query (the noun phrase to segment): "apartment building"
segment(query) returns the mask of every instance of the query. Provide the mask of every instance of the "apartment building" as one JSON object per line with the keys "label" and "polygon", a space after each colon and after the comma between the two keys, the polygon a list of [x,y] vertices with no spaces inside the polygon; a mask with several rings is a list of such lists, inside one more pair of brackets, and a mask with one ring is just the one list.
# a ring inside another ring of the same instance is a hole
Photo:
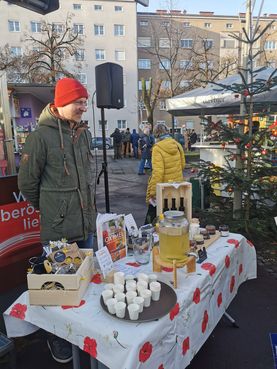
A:
{"label": "apartment building", "polygon": [[[66,21],[69,17],[74,33],[78,33],[82,43],[78,52],[68,58],[66,62],[66,67],[71,72],[83,83],[87,86],[90,94],[89,107],[84,119],[88,120],[93,132],[93,125],[95,121],[95,130],[96,136],[101,136],[100,111],[96,106],[95,91],[95,66],[107,62],[117,63],[123,67],[124,91],[124,108],[119,110],[113,109],[105,109],[106,131],[108,137],[116,127],[123,129],[128,128],[137,128],[138,123],[137,112],[137,57],[136,4],[135,0],[122,0],[118,1],[108,0],[60,0],[60,9],[45,16],[0,0],[0,12],[1,16],[0,29],[0,48],[8,44],[11,54],[20,56],[32,48],[32,42],[28,41],[29,36],[35,36],[37,40],[41,35],[41,26],[44,21],[55,25],[57,31],[62,31]],[[53,95],[53,89],[35,87],[28,84],[25,86],[24,81],[20,80],[18,75],[9,75],[10,89],[12,97],[12,117],[15,130],[21,132],[22,127],[24,132],[33,128],[43,106]]]}
{"label": "apartment building", "polygon": [[[233,16],[216,15],[212,12],[202,11],[197,14],[188,14],[184,11],[176,10],[158,10],[154,13],[138,13],[137,19],[138,47],[138,69],[139,87],[140,117],[141,121],[146,120],[146,111],[143,104],[141,94],[141,78],[145,79],[147,84],[151,76],[154,83],[161,79],[162,83],[161,97],[158,101],[154,113],[154,120],[165,122],[170,128],[172,124],[172,117],[165,111],[165,99],[171,96],[173,90],[174,95],[184,92],[196,87],[205,86],[205,80],[212,80],[221,70],[220,77],[225,77],[229,73],[236,73],[238,65],[241,61],[241,42],[232,36],[241,37],[246,24],[246,16],[244,12]],[[261,39],[253,45],[254,52],[262,51],[254,60],[254,66],[269,65],[277,68],[277,23],[273,23]],[[194,129],[199,133],[201,129],[199,117],[179,117],[174,121],[175,129],[182,133],[184,129]],[[264,14],[260,19],[259,25],[261,30],[272,21],[277,20],[277,14]],[[256,18],[253,18],[252,31],[256,26]]]}

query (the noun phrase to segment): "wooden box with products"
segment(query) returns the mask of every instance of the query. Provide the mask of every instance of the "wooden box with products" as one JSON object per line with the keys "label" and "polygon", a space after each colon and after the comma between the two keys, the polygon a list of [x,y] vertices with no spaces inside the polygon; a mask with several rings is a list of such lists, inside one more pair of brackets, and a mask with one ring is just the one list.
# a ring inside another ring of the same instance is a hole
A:
{"label": "wooden box with products", "polygon": [[[35,274],[31,273],[27,275],[27,283],[29,291],[29,299],[30,305],[67,305],[78,306],[91,280],[94,271],[93,254],[93,250],[89,249],[80,250],[84,257],[85,258],[75,274]],[[48,289],[50,284],[52,284],[54,288]]]}
{"label": "wooden box with products", "polygon": [[157,212],[157,216],[158,216],[166,211],[171,210],[177,210],[184,211],[186,219],[190,222],[192,215],[192,184],[189,182],[170,182],[168,183],[158,183],[156,187]]}

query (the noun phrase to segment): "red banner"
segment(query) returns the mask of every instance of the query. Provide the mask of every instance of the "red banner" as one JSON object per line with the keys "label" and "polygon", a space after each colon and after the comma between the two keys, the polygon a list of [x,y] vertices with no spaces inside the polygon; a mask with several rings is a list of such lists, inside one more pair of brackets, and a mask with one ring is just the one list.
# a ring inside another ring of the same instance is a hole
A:
{"label": "red banner", "polygon": [[21,201],[0,206],[0,253],[4,251],[12,251],[10,250],[16,248],[19,246],[24,246],[34,244],[40,242],[40,230],[39,213],[35,210],[33,206],[26,201]]}

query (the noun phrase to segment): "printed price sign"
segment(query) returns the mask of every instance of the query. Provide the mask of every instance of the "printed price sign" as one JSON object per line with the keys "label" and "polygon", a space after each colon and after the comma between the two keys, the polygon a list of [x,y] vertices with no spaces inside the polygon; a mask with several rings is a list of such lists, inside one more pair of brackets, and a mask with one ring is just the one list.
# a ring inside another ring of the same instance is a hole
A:
{"label": "printed price sign", "polygon": [[113,269],[113,262],[111,256],[107,247],[106,246],[96,251],[96,257],[98,261],[101,271],[104,277],[105,278]]}

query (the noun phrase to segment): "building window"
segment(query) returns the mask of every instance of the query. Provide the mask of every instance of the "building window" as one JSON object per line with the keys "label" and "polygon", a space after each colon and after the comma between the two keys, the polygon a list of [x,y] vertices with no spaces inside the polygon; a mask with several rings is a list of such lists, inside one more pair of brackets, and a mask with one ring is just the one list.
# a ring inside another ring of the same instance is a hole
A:
{"label": "building window", "polygon": [[182,69],[191,69],[192,67],[192,61],[188,60],[180,60],[179,64],[179,68]]}
{"label": "building window", "polygon": [[151,47],[151,37],[138,37],[138,47]]}
{"label": "building window", "polygon": [[235,40],[231,39],[227,39],[223,40],[223,47],[226,48],[231,49],[235,48]]}
{"label": "building window", "polygon": [[171,85],[170,81],[168,80],[163,80],[161,86],[162,89],[169,89]]}
{"label": "building window", "polygon": [[159,47],[162,48],[169,48],[170,46],[170,40],[167,38],[160,38],[159,41]]}
{"label": "building window", "polygon": [[84,73],[80,73],[76,75],[77,80],[78,80],[83,84],[87,84],[87,75]]}
{"label": "building window", "polygon": [[192,26],[191,25],[190,22],[184,22],[183,24],[184,28],[188,28]]}
{"label": "building window", "polygon": [[138,69],[151,69],[151,60],[149,59],[138,59]]}
{"label": "building window", "polygon": [[114,27],[114,35],[117,36],[124,36],[125,34],[125,26],[121,24],[115,24]]}
{"label": "building window", "polygon": [[211,39],[206,39],[204,40],[203,41],[203,45],[206,50],[209,49],[211,49],[213,46],[214,41]]}
{"label": "building window", "polygon": [[126,60],[125,51],[126,50],[115,50],[115,60],[118,61],[122,61]]}
{"label": "building window", "polygon": [[204,28],[211,28],[211,23],[204,23]]}
{"label": "building window", "polygon": [[96,5],[94,5],[94,10],[97,11],[102,11],[103,10],[103,6],[98,4]]}
{"label": "building window", "polygon": [[[150,81],[148,80],[145,81],[146,89],[149,89],[150,85]],[[139,81],[138,84],[138,88],[141,92],[142,88],[142,81]]]}
{"label": "building window", "polygon": [[159,64],[159,69],[163,69],[168,70],[170,69],[170,60],[166,59],[161,59],[160,63]]}
{"label": "building window", "polygon": [[207,69],[212,69],[213,67],[213,62],[211,61],[206,61],[208,62],[199,63],[199,68],[202,69],[206,70]]}
{"label": "building window", "polygon": [[233,28],[233,24],[231,23],[226,23],[226,29],[232,29]]}
{"label": "building window", "polygon": [[145,26],[143,27],[148,26],[148,21],[146,20],[141,20],[139,23],[140,26]]}
{"label": "building window", "polygon": [[63,33],[64,31],[64,25],[61,23],[53,23],[52,26],[53,32],[59,33]]}
{"label": "building window", "polygon": [[94,24],[94,35],[97,36],[103,36],[104,34],[104,25]]}
{"label": "building window", "polygon": [[85,55],[85,50],[83,49],[78,49],[75,54],[75,60],[78,61],[84,61]]}
{"label": "building window", "polygon": [[266,41],[264,45],[264,49],[267,50],[275,50],[276,48],[276,41],[270,40],[268,41]]}
{"label": "building window", "polygon": [[73,4],[73,9],[76,10],[81,10],[81,4]]}
{"label": "building window", "polygon": [[10,48],[11,54],[14,58],[15,57],[22,56],[22,48],[20,47],[12,47]]}
{"label": "building window", "polygon": [[126,129],[127,127],[127,121],[125,120],[117,120],[117,128],[120,129]]}
{"label": "building window", "polygon": [[36,33],[40,33],[41,31],[41,23],[39,22],[31,21],[31,32]]}
{"label": "building window", "polygon": [[15,21],[9,20],[8,23],[8,28],[10,32],[20,32],[20,23],[19,21]]}
{"label": "building window", "polygon": [[105,50],[103,49],[95,49],[95,56],[96,60],[105,60],[106,58],[105,54]]}
{"label": "building window", "polygon": [[182,88],[189,87],[189,81],[187,80],[181,80],[179,85],[181,89]]}
{"label": "building window", "polygon": [[181,39],[180,42],[182,48],[192,48],[193,46],[193,40],[191,39]]}
{"label": "building window", "polygon": [[73,24],[73,32],[74,34],[78,34],[83,35],[84,33],[84,25],[82,24]]}
{"label": "building window", "polygon": [[170,23],[169,21],[163,21],[161,24],[162,26],[166,28],[167,27],[169,27]]}
{"label": "building window", "polygon": [[115,5],[114,8],[115,12],[123,12],[123,7],[121,6]]}
{"label": "building window", "polygon": [[160,107],[160,110],[166,110],[166,104],[165,100],[161,100],[159,103]]}

